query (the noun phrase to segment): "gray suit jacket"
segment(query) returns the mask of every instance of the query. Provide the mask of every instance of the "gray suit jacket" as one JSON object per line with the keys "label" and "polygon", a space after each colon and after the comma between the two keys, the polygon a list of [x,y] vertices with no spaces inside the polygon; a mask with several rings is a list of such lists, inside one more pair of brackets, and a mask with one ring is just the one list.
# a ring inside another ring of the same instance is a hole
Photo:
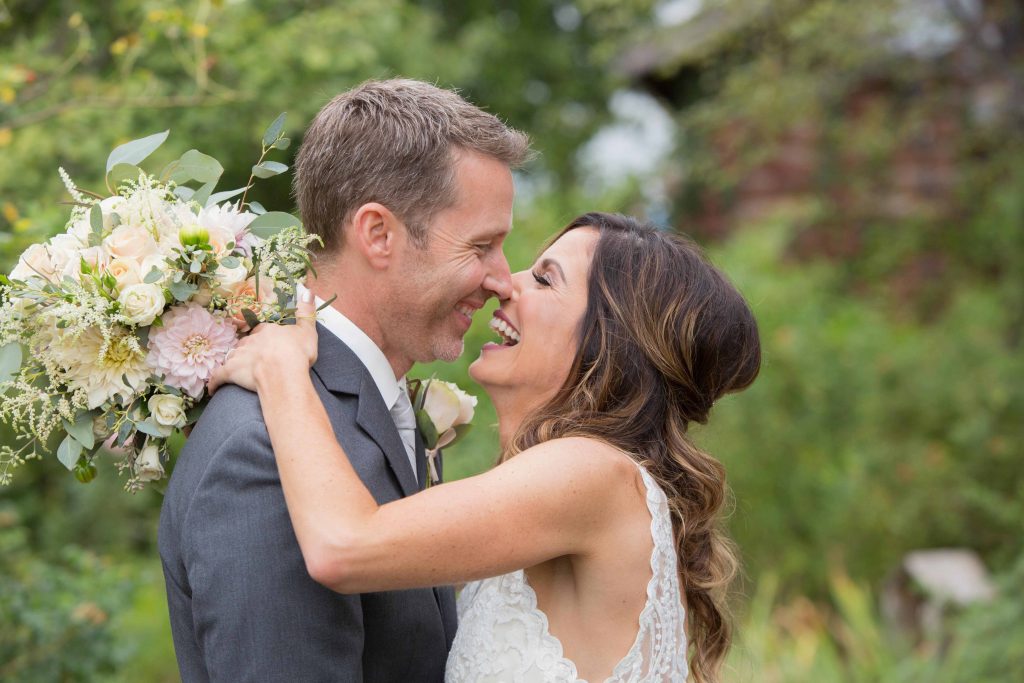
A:
{"label": "gray suit jacket", "polygon": [[[180,454],[162,506],[158,540],[165,578],[175,650],[183,683],[364,681],[371,682],[441,681],[456,625],[453,589],[446,587],[341,596],[318,584],[309,577],[288,516],[276,465],[257,395],[230,384],[215,394]],[[336,434],[360,477],[381,505],[418,491],[402,441],[374,382],[353,351],[320,326],[319,357],[310,374]],[[421,443],[416,454],[422,482],[425,460]]]}

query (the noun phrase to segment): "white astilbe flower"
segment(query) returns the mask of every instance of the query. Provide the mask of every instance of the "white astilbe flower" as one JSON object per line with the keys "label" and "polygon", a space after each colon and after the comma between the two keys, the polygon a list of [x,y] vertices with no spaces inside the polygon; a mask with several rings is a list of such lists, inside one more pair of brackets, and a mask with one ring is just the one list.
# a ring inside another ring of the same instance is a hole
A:
{"label": "white astilbe flower", "polygon": [[162,247],[172,239],[176,242],[178,230],[183,226],[195,221],[195,217],[188,205],[170,191],[167,186],[157,184],[155,180],[148,176],[141,176],[137,182],[129,181],[124,184],[123,189],[125,200],[117,209],[122,225],[138,226],[147,229],[154,238]]}

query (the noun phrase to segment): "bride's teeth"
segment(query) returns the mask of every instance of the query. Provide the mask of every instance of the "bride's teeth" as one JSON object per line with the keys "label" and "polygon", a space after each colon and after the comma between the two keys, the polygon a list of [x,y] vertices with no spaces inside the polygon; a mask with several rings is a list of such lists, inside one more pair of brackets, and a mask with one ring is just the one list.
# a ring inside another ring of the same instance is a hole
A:
{"label": "bride's teeth", "polygon": [[518,344],[521,338],[520,335],[510,324],[499,318],[492,318],[488,325],[499,334],[506,343],[511,342],[511,345]]}

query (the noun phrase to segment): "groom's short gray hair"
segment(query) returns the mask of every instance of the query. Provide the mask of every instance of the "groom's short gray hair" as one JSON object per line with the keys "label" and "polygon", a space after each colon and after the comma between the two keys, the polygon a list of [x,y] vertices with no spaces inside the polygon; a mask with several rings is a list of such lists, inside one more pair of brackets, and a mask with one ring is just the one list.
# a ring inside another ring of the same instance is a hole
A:
{"label": "groom's short gray hair", "polygon": [[360,206],[373,201],[386,206],[407,225],[413,243],[423,247],[428,240],[427,227],[434,214],[456,203],[455,167],[456,151],[471,151],[500,161],[514,169],[530,157],[529,138],[451,91],[415,79],[371,80],[337,96],[321,109],[305,134],[296,162],[294,191],[306,229],[322,238],[325,252],[335,250],[343,244],[343,228]]}

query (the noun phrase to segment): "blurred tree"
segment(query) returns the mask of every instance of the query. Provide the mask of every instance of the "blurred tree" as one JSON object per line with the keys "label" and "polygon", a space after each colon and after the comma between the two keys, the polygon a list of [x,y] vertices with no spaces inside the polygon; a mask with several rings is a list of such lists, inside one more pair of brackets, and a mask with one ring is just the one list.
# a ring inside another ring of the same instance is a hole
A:
{"label": "blurred tree", "polygon": [[[612,11],[596,2],[589,8],[552,0],[510,3],[355,0],[343,4],[253,1],[232,3],[202,0],[183,3],[121,0],[105,4],[12,2],[0,24],[0,134],[4,162],[0,169],[0,184],[6,192],[0,222],[5,242],[0,244],[0,264],[29,243],[62,227],[64,212],[55,202],[65,198],[55,170],[61,164],[87,188],[98,185],[101,159],[116,143],[169,127],[173,135],[162,153],[169,159],[188,144],[231,162],[222,181],[224,188],[244,185],[254,151],[252,142],[279,111],[290,110],[289,130],[298,139],[305,124],[330,97],[368,78],[401,75],[421,78],[460,89],[472,100],[531,133],[543,155],[534,170],[556,189],[570,189],[576,176],[575,151],[608,118],[606,100],[617,83],[606,63],[594,58],[629,16],[642,16],[649,2],[636,0]],[[264,205],[290,206],[289,180],[282,176],[259,189]]]}
{"label": "blurred tree", "polygon": [[[1014,0],[868,0],[852,3],[835,0],[721,0],[681,25],[654,29],[622,59],[625,70],[680,111],[683,180],[677,190],[677,225],[710,238],[795,202],[806,210],[789,253],[802,258],[827,256],[844,272],[846,288],[860,290],[878,285],[901,306],[911,302],[922,316],[934,316],[946,303],[954,283],[974,278],[1020,281],[1024,276],[1024,238],[1012,214],[1024,153],[1024,7]],[[1024,294],[1018,286],[1005,291],[1007,308],[1024,311]],[[1007,324],[1007,341],[1019,345],[1024,320],[1019,315]]]}

